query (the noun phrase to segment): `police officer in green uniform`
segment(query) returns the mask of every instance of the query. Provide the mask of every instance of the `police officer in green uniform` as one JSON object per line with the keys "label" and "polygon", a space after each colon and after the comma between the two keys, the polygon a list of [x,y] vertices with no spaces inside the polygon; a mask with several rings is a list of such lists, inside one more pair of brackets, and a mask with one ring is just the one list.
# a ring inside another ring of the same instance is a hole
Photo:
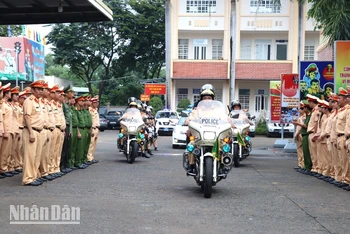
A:
{"label": "police officer in green uniform", "polygon": [[312,108],[308,105],[308,101],[307,100],[303,100],[304,105],[305,119],[302,121],[305,123],[296,122],[298,121],[293,122],[293,124],[298,125],[302,128],[301,131],[302,139],[302,143],[304,159],[304,165],[305,163],[304,169],[299,169],[299,172],[306,174],[310,174],[311,168],[312,168],[312,164],[309,147],[308,136],[309,138],[309,133],[307,132],[307,128],[310,121]]}
{"label": "police officer in green uniform", "polygon": [[77,130],[79,123],[77,106],[75,105],[75,101],[73,98],[74,102],[74,103],[71,103],[72,105],[70,109],[71,109],[72,117],[72,124],[71,122],[72,129],[70,141],[69,161],[69,167],[74,170],[75,169],[77,169],[77,167],[75,167],[76,155],[77,142],[78,142]]}
{"label": "police officer in green uniform", "polygon": [[91,140],[91,134],[92,122],[92,118],[89,108],[90,104],[91,106],[90,95],[85,95],[84,113],[85,119],[85,137],[86,137],[84,141],[84,164],[89,165],[93,164],[92,163],[87,161],[87,156]]}
{"label": "police officer in green uniform", "polygon": [[74,92],[69,86],[64,89],[64,93],[65,97],[64,101],[62,102],[64,115],[65,116],[66,124],[64,140],[63,145],[61,157],[60,168],[62,172],[67,173],[71,172],[73,170],[69,168],[69,163],[70,145],[70,141],[72,133],[72,111],[69,106],[70,100],[75,97],[74,96]]}
{"label": "police officer in green uniform", "polygon": [[78,119],[77,136],[77,143],[75,153],[75,161],[74,165],[78,168],[80,169],[84,169],[88,166],[84,163],[84,154],[85,144],[84,140],[86,139],[85,136],[85,127],[86,127],[84,111],[84,102],[85,98],[84,96],[80,96],[80,97],[76,99],[77,103],[77,115]]}

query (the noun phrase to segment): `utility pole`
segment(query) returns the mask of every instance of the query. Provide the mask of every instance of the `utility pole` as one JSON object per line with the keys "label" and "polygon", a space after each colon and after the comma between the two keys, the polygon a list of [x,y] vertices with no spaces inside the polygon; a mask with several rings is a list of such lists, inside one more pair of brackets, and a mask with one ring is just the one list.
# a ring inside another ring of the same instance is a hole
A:
{"label": "utility pole", "polygon": [[165,103],[165,107],[167,108],[171,108],[170,95],[170,89],[171,79],[170,75],[171,61],[171,0],[167,0],[165,4],[165,34],[166,62],[166,80],[165,82],[166,86]]}
{"label": "utility pole", "polygon": [[230,100],[232,100],[236,97],[234,96],[235,90],[235,77],[236,75],[235,70],[236,50],[236,23],[237,21],[236,16],[237,18],[236,11],[236,0],[231,0],[231,23],[230,27],[231,41],[230,43],[231,51],[230,57],[231,55],[230,72],[230,76],[231,74],[230,81]]}

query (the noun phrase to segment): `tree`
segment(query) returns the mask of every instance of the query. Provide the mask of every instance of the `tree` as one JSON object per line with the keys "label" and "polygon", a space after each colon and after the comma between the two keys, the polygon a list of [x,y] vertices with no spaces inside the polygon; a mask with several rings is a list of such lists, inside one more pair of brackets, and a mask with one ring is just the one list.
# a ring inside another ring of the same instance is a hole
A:
{"label": "tree", "polygon": [[[307,13],[308,18],[313,18],[316,22],[315,29],[319,29],[322,30],[322,34],[328,39],[328,44],[333,47],[334,41],[339,40],[350,40],[350,0],[336,0],[338,1],[330,0],[308,0],[307,2],[312,4],[311,7]],[[303,5],[307,0],[298,0],[299,4]],[[275,4],[281,4],[281,0],[274,0]]]}
{"label": "tree", "polygon": [[77,82],[80,80],[77,80],[73,74],[71,72],[69,67],[60,65],[54,62],[54,55],[52,54],[47,54],[45,57],[45,75],[50,76],[54,76],[65,79],[75,81],[73,82]]}
{"label": "tree", "polygon": [[159,96],[155,96],[151,98],[148,104],[148,105],[153,107],[154,114],[160,110],[164,109],[163,108],[163,104],[162,100]]}
{"label": "tree", "polygon": [[180,111],[188,108],[188,107],[191,103],[189,99],[185,98],[183,99],[179,102],[177,107],[178,107],[179,110],[177,111]]}
{"label": "tree", "polygon": [[[22,27],[19,25],[10,25],[11,31],[11,36],[20,36],[22,33]],[[8,25],[0,25],[0,37],[7,37],[8,35]]]}

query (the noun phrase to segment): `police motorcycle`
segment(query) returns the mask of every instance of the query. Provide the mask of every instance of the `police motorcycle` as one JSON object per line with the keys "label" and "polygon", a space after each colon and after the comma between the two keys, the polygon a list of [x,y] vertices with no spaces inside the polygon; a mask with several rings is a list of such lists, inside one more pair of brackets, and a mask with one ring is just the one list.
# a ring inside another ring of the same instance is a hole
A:
{"label": "police motorcycle", "polygon": [[232,110],[230,113],[230,118],[232,119],[232,123],[234,124],[236,128],[233,131],[232,148],[232,152],[234,164],[235,168],[240,166],[240,161],[241,161],[247,157],[248,157],[252,149],[252,144],[249,134],[248,136],[250,125],[248,122],[244,121],[244,118],[240,118],[240,116],[246,116],[246,113],[242,110]]}
{"label": "police motorcycle", "polygon": [[[119,133],[118,146],[119,150],[123,152],[126,157],[127,161],[131,164],[135,161],[135,158],[143,154],[143,149],[146,142],[144,131],[144,122],[142,118],[139,110],[135,108],[128,108],[126,111],[126,118],[120,121],[121,128],[121,132]],[[123,141],[120,140],[123,139]],[[123,144],[120,143],[123,142]]]}
{"label": "police motorcycle", "polygon": [[[188,125],[191,134],[190,137],[190,141],[186,147],[186,151],[183,155],[183,166],[187,173],[187,176],[193,176],[197,184],[202,187],[205,198],[210,198],[212,193],[212,186],[215,186],[221,179],[225,179],[232,168],[233,157],[231,152],[231,146],[232,130],[224,106],[221,102],[213,100],[204,100],[198,103],[194,119],[191,120]],[[193,173],[189,173],[188,169],[189,163],[189,156],[194,156],[195,162],[195,169]]]}

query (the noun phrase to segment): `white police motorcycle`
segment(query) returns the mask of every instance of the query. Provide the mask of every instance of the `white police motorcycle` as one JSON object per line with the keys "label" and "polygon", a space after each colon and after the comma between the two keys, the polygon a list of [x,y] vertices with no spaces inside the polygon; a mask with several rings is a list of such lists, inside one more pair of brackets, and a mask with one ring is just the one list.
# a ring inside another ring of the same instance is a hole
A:
{"label": "white police motorcycle", "polygon": [[[204,100],[199,102],[195,114],[194,113],[195,118],[189,122],[188,126],[191,133],[190,142],[186,147],[186,151],[183,155],[183,166],[186,171],[188,176],[193,176],[198,185],[202,187],[205,198],[210,198],[212,193],[212,186],[215,186],[221,179],[225,179],[232,168],[233,157],[231,151],[231,146],[232,130],[224,106],[221,102],[213,100]],[[194,157],[195,161],[195,173],[188,173],[189,156]]]}
{"label": "white police motorcycle", "polygon": [[235,168],[240,166],[240,162],[247,157],[248,157],[252,149],[252,145],[251,140],[248,134],[250,126],[251,125],[242,118],[239,117],[242,116],[246,116],[246,113],[242,110],[232,110],[230,113],[230,118],[232,119],[232,123],[237,127],[233,129],[232,148],[232,152],[234,164]]}
{"label": "white police motorcycle", "polygon": [[[125,113],[127,118],[120,121],[121,127],[121,132],[119,133],[118,146],[119,150],[124,152],[128,162],[131,164],[135,161],[135,158],[143,153],[142,149],[145,143],[145,137],[143,127],[144,129],[144,122],[142,118],[141,114],[139,110],[135,108],[128,108]],[[123,138],[123,144],[121,145],[120,143]]]}

